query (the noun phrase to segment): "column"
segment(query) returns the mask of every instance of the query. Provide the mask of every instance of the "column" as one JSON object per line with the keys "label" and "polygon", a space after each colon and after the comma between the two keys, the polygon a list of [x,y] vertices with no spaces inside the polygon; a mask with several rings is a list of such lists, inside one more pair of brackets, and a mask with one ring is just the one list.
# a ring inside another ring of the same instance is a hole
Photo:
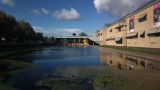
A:
{"label": "column", "polygon": [[79,42],[80,44],[80,40],[79,38]]}

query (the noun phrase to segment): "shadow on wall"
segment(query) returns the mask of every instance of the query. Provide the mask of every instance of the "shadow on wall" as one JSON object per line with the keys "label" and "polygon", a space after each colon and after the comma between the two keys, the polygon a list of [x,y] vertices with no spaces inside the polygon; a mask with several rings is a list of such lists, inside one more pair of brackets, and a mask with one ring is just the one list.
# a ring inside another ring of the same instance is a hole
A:
{"label": "shadow on wall", "polygon": [[90,45],[100,45],[100,44],[92,40],[88,39],[89,46]]}

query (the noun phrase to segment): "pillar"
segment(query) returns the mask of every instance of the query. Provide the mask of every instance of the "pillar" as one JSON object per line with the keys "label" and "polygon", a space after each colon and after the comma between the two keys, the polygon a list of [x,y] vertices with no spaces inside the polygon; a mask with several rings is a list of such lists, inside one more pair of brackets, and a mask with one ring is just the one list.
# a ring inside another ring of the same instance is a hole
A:
{"label": "pillar", "polygon": [[75,37],[74,39],[74,44],[75,42]]}
{"label": "pillar", "polygon": [[79,43],[82,43],[80,41],[80,37],[79,39]]}

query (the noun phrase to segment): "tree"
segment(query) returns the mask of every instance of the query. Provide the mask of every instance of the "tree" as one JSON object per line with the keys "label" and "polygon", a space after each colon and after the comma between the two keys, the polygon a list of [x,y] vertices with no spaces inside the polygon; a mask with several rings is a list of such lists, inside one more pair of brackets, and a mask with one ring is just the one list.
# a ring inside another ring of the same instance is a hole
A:
{"label": "tree", "polygon": [[[19,30],[18,31],[20,35],[21,33],[20,37],[18,38],[22,37],[21,38],[23,41],[24,42],[30,42],[34,40],[35,36],[35,32],[29,23],[23,20],[21,21],[19,21],[18,26]],[[23,35],[24,36],[22,36],[22,35]]]}
{"label": "tree", "polygon": [[2,38],[5,38],[6,32],[6,31],[7,23],[6,25],[7,20],[6,19],[7,15],[4,13],[6,12],[0,11],[0,40],[1,42]]}
{"label": "tree", "polygon": [[78,35],[80,36],[87,36],[87,34],[83,32]]}
{"label": "tree", "polygon": [[76,36],[76,33],[74,33],[71,35]]}
{"label": "tree", "polygon": [[44,37],[43,38],[43,33],[36,33],[29,23],[23,20],[19,21],[16,20],[15,17],[11,16],[12,15],[7,15],[5,12],[1,11],[0,12],[0,42],[5,40],[5,42],[14,43],[12,42],[16,43],[14,42],[21,43],[27,43],[25,42],[29,43],[36,42],[41,40],[42,41]]}
{"label": "tree", "polygon": [[9,42],[13,41],[15,37],[14,34],[15,33],[14,30],[15,25],[17,25],[17,23],[16,19],[12,16],[6,14],[5,12],[1,11],[0,12],[0,39],[4,38],[5,40],[5,41]]}
{"label": "tree", "polygon": [[43,40],[43,33],[37,32],[36,35],[36,40],[41,41]]}
{"label": "tree", "polygon": [[47,43],[55,43],[55,38],[53,37],[49,37],[47,41]]}

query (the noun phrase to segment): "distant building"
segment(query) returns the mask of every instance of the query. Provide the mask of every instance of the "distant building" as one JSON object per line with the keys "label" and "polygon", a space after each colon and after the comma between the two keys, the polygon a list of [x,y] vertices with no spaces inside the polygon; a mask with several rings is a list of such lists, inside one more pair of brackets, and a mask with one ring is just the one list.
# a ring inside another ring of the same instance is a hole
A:
{"label": "distant building", "polygon": [[98,30],[94,33],[94,37],[99,37],[100,35],[100,31],[102,30]]}
{"label": "distant building", "polygon": [[126,26],[127,26],[125,21],[123,20],[116,22],[110,26],[105,29],[106,34],[105,32],[104,37],[106,39],[102,40],[104,41],[105,45],[109,45],[120,46],[125,46],[126,44],[126,40],[125,36],[126,32]]}

